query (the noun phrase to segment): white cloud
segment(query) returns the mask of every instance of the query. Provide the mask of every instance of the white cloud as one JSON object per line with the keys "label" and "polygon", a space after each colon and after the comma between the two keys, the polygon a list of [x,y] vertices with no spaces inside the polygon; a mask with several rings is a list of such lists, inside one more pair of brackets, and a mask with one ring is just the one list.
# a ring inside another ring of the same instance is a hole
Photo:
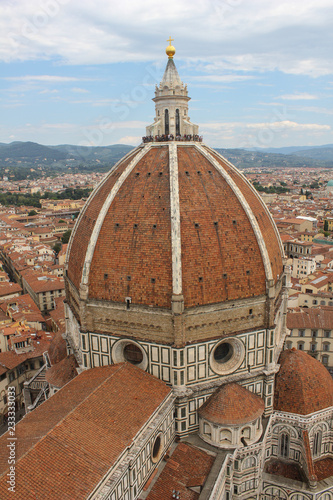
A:
{"label": "white cloud", "polygon": [[85,89],[77,87],[75,87],[71,89],[72,92],[77,93],[89,93],[89,91]]}
{"label": "white cloud", "polygon": [[125,136],[118,140],[118,143],[123,144],[130,145],[134,145],[138,144],[142,142],[142,136]]}
{"label": "white cloud", "polygon": [[314,124],[306,124],[298,123],[287,120],[281,120],[283,121],[278,121],[270,123],[249,123],[245,126],[250,129],[257,129],[262,130],[266,128],[273,129],[290,129],[299,131],[312,130],[316,131],[323,130],[329,131],[332,128],[328,125]]}
{"label": "white cloud", "polygon": [[159,57],[166,44],[166,36],[160,33],[169,33],[171,25],[178,58],[186,60],[194,55],[199,62],[220,62],[223,69],[242,71],[263,71],[276,69],[288,73],[315,76],[333,73],[331,46],[332,33],[331,24],[333,6],[331,0],[311,0],[307,2],[300,0],[273,2],[261,0],[244,1],[190,0],[170,0],[167,9],[162,9],[157,0],[146,0],[144,4],[133,0],[124,0],[116,5],[108,0],[99,0],[98,5],[92,0],[50,0],[46,2],[39,0],[24,2],[12,1],[0,6],[0,61],[19,61],[56,59],[58,63],[73,64],[96,64],[116,62],[153,60]]}
{"label": "white cloud", "polygon": [[41,94],[55,94],[59,93],[59,90],[55,89],[45,89],[39,92]]}
{"label": "white cloud", "polygon": [[287,94],[282,95],[277,97],[277,99],[290,100],[313,100],[318,99],[318,96],[304,92],[303,93]]}
{"label": "white cloud", "polygon": [[53,75],[23,75],[25,76],[7,77],[3,77],[4,80],[12,81],[27,82],[34,82],[55,83],[66,83],[75,81],[79,81],[82,79],[75,77],[69,77]]}
{"label": "white cloud", "polygon": [[221,75],[216,75],[212,74],[210,75],[204,75],[192,77],[187,78],[187,81],[213,82],[220,83],[238,82],[239,81],[251,80],[255,78],[254,76],[248,75],[229,74]]}

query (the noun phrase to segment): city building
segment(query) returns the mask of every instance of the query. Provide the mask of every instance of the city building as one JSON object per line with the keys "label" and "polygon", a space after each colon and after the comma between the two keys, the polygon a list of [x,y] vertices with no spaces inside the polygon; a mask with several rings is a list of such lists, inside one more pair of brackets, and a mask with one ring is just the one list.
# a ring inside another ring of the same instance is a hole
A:
{"label": "city building", "polygon": [[289,336],[286,340],[286,344],[288,349],[295,348],[307,352],[312,356],[322,362],[333,375],[333,343],[332,339],[333,321],[333,307],[322,306],[315,308],[302,309],[299,311],[292,311],[287,314],[287,326],[290,331]]}
{"label": "city building", "polygon": [[297,278],[303,278],[315,272],[317,267],[317,264],[315,259],[305,258],[300,258],[294,257],[292,263],[292,271],[291,273],[292,277]]}
{"label": "city building", "polygon": [[[66,300],[66,339],[70,363],[52,365],[50,381],[54,394],[16,425],[16,436],[21,445],[17,448],[16,473],[24,481],[17,481],[16,493],[26,500],[41,498],[127,500],[141,499],[240,500],[329,500],[333,499],[333,379],[322,364],[302,350],[293,349],[282,352],[287,334],[286,318],[290,271],[276,226],[265,204],[251,184],[233,165],[202,142],[197,127],[188,121],[188,97],[172,59],[176,50],[170,44],[167,49],[168,62],[162,81],[155,94],[155,123],[160,129],[148,129],[141,145],[121,159],[93,192],[79,216],[68,245],[65,270]],[[2,499],[11,498],[6,482],[8,466],[3,460],[0,464],[0,495]],[[71,369],[74,355],[78,374],[64,385],[63,370]],[[0,456],[6,456],[7,435],[0,438]],[[308,243],[296,243],[306,249]]]}

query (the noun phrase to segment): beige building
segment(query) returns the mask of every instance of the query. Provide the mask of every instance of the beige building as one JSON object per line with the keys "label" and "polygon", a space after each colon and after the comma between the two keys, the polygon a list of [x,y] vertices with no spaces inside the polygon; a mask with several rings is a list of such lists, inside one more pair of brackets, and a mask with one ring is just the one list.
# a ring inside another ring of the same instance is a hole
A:
{"label": "beige building", "polygon": [[24,291],[29,294],[35,303],[42,312],[54,309],[54,299],[58,297],[65,296],[65,287],[63,278],[57,277],[52,274],[38,274],[37,272],[28,270],[22,273],[22,280]]}
{"label": "beige building", "polygon": [[292,277],[297,278],[303,278],[306,276],[311,274],[316,271],[317,264],[315,259],[305,258],[293,258],[292,263]]}
{"label": "beige building", "polygon": [[323,363],[333,375],[333,307],[320,306],[312,309],[304,309],[300,312],[289,312],[287,316],[287,326],[290,331],[289,335],[286,339],[286,346],[288,349],[295,348],[306,352]]}

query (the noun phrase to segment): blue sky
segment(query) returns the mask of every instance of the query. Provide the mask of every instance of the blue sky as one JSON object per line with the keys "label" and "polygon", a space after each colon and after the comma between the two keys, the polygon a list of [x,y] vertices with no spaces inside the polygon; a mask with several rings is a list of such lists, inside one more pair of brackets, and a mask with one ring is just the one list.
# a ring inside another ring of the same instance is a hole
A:
{"label": "blue sky", "polygon": [[165,52],[167,38],[171,35],[176,49],[175,62],[182,80],[187,84],[191,100],[189,104],[191,122],[199,124],[205,142],[214,147],[273,147],[333,144],[333,29],[333,4],[331,0],[299,0],[272,2],[261,0],[171,0],[167,2],[122,0],[32,0],[28,2],[2,0],[0,6],[0,142],[31,141],[52,145],[68,143],[100,146],[119,143],[137,145],[154,116],[154,86],[161,80],[167,60]]}

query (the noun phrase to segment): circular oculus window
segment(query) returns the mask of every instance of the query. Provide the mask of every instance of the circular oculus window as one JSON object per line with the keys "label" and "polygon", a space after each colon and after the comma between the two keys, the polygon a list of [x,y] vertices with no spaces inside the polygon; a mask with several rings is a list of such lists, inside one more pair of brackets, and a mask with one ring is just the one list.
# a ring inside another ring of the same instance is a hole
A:
{"label": "circular oculus window", "polygon": [[123,339],[118,341],[113,345],[112,352],[112,358],[114,363],[128,362],[139,367],[144,370],[146,370],[148,364],[148,360],[147,355],[143,348],[137,343],[131,340]]}
{"label": "circular oculus window", "polygon": [[222,375],[233,373],[242,363],[244,359],[245,354],[245,350],[244,345],[239,339],[233,337],[224,339],[215,345],[210,354],[210,365],[212,370],[216,373]]}
{"label": "circular oculus window", "polygon": [[152,446],[151,457],[153,463],[154,463],[158,462],[162,454],[163,450],[163,434],[161,433],[159,433],[156,437]]}

